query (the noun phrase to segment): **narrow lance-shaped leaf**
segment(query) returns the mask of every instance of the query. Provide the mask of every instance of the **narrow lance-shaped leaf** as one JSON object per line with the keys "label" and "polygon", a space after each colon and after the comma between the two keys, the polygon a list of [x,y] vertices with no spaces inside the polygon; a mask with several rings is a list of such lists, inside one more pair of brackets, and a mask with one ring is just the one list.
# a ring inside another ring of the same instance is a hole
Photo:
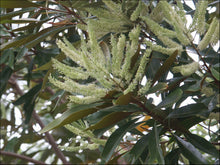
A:
{"label": "narrow lance-shaped leaf", "polygon": [[132,93],[128,93],[124,95],[121,95],[115,102],[116,105],[125,105],[129,104],[129,103],[131,99]]}
{"label": "narrow lance-shaped leaf", "polygon": [[0,3],[1,8],[19,8],[34,7],[38,7],[41,6],[35,3],[33,3],[27,0],[1,0]]}
{"label": "narrow lance-shaped leaf", "polygon": [[192,104],[185,106],[184,106],[180,108],[176,109],[167,116],[167,118],[183,118],[193,116],[195,116],[206,111],[207,111],[207,107],[204,104],[200,103],[195,103],[197,104]]}
{"label": "narrow lance-shaped leaf", "polygon": [[65,111],[62,115],[62,116],[54,120],[46,126],[39,132],[42,133],[43,133],[51,130],[62,126],[73,122],[91,114],[99,110],[98,109],[97,105],[98,106],[102,105],[104,103],[93,103],[95,104],[83,105],[79,105],[70,109],[70,110]]}
{"label": "narrow lance-shaped leaf", "polygon": [[208,164],[206,160],[205,160],[200,152],[190,143],[185,141],[181,138],[175,135],[174,135],[176,139],[182,153],[188,160],[189,158],[189,161],[195,164]]}
{"label": "narrow lance-shaped leaf", "polygon": [[146,148],[147,146],[148,148],[148,144],[147,141],[149,141],[149,134],[146,135],[144,135],[141,139],[140,138],[131,150],[129,154],[131,157],[134,157],[134,162],[137,161],[137,160]]}
{"label": "narrow lance-shaped leaf", "polygon": [[138,120],[133,120],[129,122],[119,128],[114,132],[112,134],[108,139],[108,141],[107,141],[102,153],[102,157],[106,162],[109,161],[114,151],[119,144],[121,140],[126,133],[127,132],[132,129],[136,127],[139,123],[134,123]]}
{"label": "narrow lance-shaped leaf", "polygon": [[52,27],[50,30],[42,34],[38,35],[39,34],[34,35],[32,40],[26,44],[24,45],[28,48],[31,48],[37,44],[42,41],[48,36],[59,32],[65,29],[71,28],[75,26],[72,25],[68,25],[70,26],[67,26],[55,28]]}
{"label": "narrow lance-shaped leaf", "polygon": [[25,47],[21,48],[21,49],[16,56],[16,60],[18,60],[22,58],[28,51],[29,50]]}
{"label": "narrow lance-shaped leaf", "polygon": [[7,19],[11,19],[11,18],[19,15],[24,13],[32,11],[36,9],[35,7],[30,7],[32,8],[25,8],[18,11],[15,11],[4,14],[1,15],[0,18],[1,21]]}
{"label": "narrow lance-shaped leaf", "polygon": [[220,73],[212,67],[211,70],[213,76],[219,81],[220,81]]}
{"label": "narrow lance-shaped leaf", "polygon": [[176,58],[178,54],[178,50],[176,50],[172,55],[167,58],[163,64],[156,73],[152,82],[152,87],[156,81],[159,80],[162,75],[168,71],[168,70],[176,59]]}
{"label": "narrow lance-shaped leaf", "polygon": [[117,160],[128,152],[128,151],[125,152],[115,157],[111,160],[106,163],[106,165],[117,164]]}
{"label": "narrow lance-shaped leaf", "polygon": [[127,112],[131,113],[135,112],[140,111],[140,108],[139,107],[134,105],[135,104],[131,104],[127,105],[122,105],[124,106],[119,105],[115,106],[111,106],[106,108],[101,109],[97,112],[88,116],[87,121],[88,119],[90,123],[93,124],[100,122],[105,117],[111,113],[116,112]]}
{"label": "narrow lance-shaped leaf", "polygon": [[177,148],[173,150],[165,156],[165,163],[168,164],[178,164],[179,157],[180,153],[180,149],[178,148]]}
{"label": "narrow lance-shaped leaf", "polygon": [[37,96],[41,88],[42,84],[41,83],[35,86],[17,100],[12,104],[17,105],[19,105],[23,103],[24,103],[24,106],[23,106],[25,114],[25,121],[26,125],[30,120],[32,115],[33,109],[34,111],[35,101]]}
{"label": "narrow lance-shaped leaf", "polygon": [[158,107],[162,108],[160,107],[169,107],[171,106],[180,99],[183,93],[183,91],[179,88],[177,88],[177,89],[168,95],[158,106]]}
{"label": "narrow lance-shaped leaf", "polygon": [[131,112],[114,112],[106,116],[100,121],[94,125],[88,128],[87,130],[98,129],[99,129],[110,126],[111,125],[115,124],[120,121],[124,119],[133,113]]}
{"label": "narrow lance-shaped leaf", "polygon": [[188,141],[190,142],[196,147],[202,151],[211,155],[215,156],[217,158],[219,157],[219,153],[218,151],[210,142],[203,138],[197,135],[193,134],[184,134]]}
{"label": "narrow lance-shaped leaf", "polygon": [[10,23],[21,24],[25,23],[29,23],[38,22],[39,20],[38,19],[28,18],[20,18],[22,19],[18,19],[14,20],[16,19],[8,20],[1,20],[0,22],[1,24]]}
{"label": "narrow lance-shaped leaf", "polygon": [[37,44],[42,41],[47,37],[50,35],[54,34],[65,29],[67,29],[73,27],[73,25],[68,25],[70,26],[58,27],[51,27],[44,29],[39,32],[35,34],[33,34],[26,36],[18,37],[8,42],[1,45],[0,48],[1,51],[7,49],[11,47],[18,47],[23,45],[27,48],[31,48]]}
{"label": "narrow lance-shaped leaf", "polygon": [[165,164],[164,157],[163,159],[162,151],[159,145],[159,133],[156,125],[154,122],[154,127],[152,131],[150,133],[148,141],[148,146],[150,154],[150,157],[148,161],[149,164],[153,164],[157,159],[158,164]]}
{"label": "narrow lance-shaped leaf", "polygon": [[6,87],[9,79],[11,75],[13,72],[13,70],[8,66],[4,67],[3,69],[0,73],[1,80],[0,83],[0,96],[3,94]]}
{"label": "narrow lance-shaped leaf", "polygon": [[164,90],[168,87],[167,83],[163,82],[158,82],[157,84],[148,90],[146,94],[156,93],[158,91]]}

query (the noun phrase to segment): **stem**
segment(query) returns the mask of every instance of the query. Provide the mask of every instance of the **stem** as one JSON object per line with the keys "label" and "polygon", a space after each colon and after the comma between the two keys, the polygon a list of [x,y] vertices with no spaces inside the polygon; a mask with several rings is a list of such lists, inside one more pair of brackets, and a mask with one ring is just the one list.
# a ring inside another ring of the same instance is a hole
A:
{"label": "stem", "polygon": [[[45,136],[46,136],[48,141],[51,145],[55,152],[57,156],[58,157],[62,160],[63,164],[68,164],[68,163],[65,157],[61,151],[58,147],[55,141],[55,140],[52,135],[47,132],[46,131]],[[9,82],[17,92],[19,95],[23,95],[24,94],[22,90],[20,88],[16,82],[16,78],[15,77],[17,76],[12,75],[10,79],[9,78]],[[36,112],[34,109],[32,114],[37,123],[39,124],[41,128],[44,128],[45,127],[39,116]]]}
{"label": "stem", "polygon": [[15,33],[9,30],[11,29],[5,24],[2,24],[8,31],[11,35],[12,37],[16,37]]}
{"label": "stem", "polygon": [[211,76],[214,80],[218,87],[220,84],[220,82],[215,78],[210,69],[206,63],[204,59],[196,47],[193,43],[194,42],[190,41],[192,46],[195,50],[203,62],[205,67],[206,67],[207,71],[209,72]]}
{"label": "stem", "polygon": [[166,117],[167,117],[166,113],[162,110],[156,109],[154,108],[150,109],[146,107],[143,103],[136,99],[137,98],[132,97],[132,101],[130,101],[142,108],[142,111],[153,117],[154,119],[163,125],[166,130],[170,131],[170,129],[172,129],[178,131],[182,133],[189,133],[189,130],[182,126],[181,123],[174,119],[172,120],[167,120]]}
{"label": "stem", "polygon": [[14,157],[25,160],[29,162],[30,162],[41,165],[46,165],[46,163],[44,163],[44,162],[33,159],[24,155],[20,155],[15,153],[3,151],[0,151],[0,155],[4,155]]}
{"label": "stem", "polygon": [[83,24],[87,25],[82,19],[74,10],[70,10],[67,6],[60,4],[68,11],[66,12],[75,16],[73,17],[75,17],[80,20]]}
{"label": "stem", "polygon": [[[52,135],[47,132],[46,131],[45,136],[46,136],[49,143],[50,143],[56,154],[62,161],[64,164],[68,164],[68,163],[65,157],[61,151],[58,147]],[[34,118],[40,126],[42,128],[46,127],[45,126],[41,120],[39,116],[34,109],[33,114],[33,116]]]}
{"label": "stem", "polygon": [[190,42],[192,46],[197,53],[201,60],[203,61],[204,65],[209,73],[210,73],[211,76],[214,80],[218,87],[220,85],[219,81],[214,77],[210,69],[206,63],[204,59],[194,44],[193,41],[190,40],[190,38],[187,33],[183,33],[186,35]]}

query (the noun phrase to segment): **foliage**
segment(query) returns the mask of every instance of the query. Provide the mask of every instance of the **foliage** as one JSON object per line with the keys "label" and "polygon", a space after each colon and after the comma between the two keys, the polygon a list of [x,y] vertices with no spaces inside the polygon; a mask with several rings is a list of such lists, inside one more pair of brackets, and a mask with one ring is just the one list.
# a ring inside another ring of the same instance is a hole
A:
{"label": "foliage", "polygon": [[[121,0],[75,1],[67,0],[63,1],[53,0],[19,0],[19,4],[14,1],[1,0],[1,60],[1,82],[0,87],[1,103],[1,163],[24,163],[38,161],[37,164],[50,163],[94,163],[98,162],[108,164],[120,163],[133,164],[204,164],[217,162],[219,153],[219,110],[220,102],[219,85],[220,81],[219,58],[219,48],[215,48],[219,41],[219,1],[192,1],[196,7],[196,11],[183,1],[157,1],[141,0],[137,1]],[[21,113],[22,122],[18,119]],[[45,138],[50,142],[45,144]],[[7,158],[14,155],[14,159]]]}

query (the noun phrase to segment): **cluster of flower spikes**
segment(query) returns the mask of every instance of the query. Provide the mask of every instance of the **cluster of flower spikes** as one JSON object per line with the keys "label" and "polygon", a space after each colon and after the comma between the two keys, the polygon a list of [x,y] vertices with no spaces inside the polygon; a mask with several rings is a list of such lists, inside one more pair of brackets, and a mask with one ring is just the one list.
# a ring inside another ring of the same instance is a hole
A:
{"label": "cluster of flower spikes", "polygon": [[[139,41],[140,27],[136,26],[129,34],[129,41],[126,41],[126,37],[122,34],[118,39],[118,42],[112,34],[111,39],[111,49],[105,43],[104,46],[100,46],[100,44],[97,40],[93,31],[89,26],[89,40],[87,43],[81,36],[81,45],[80,49],[76,49],[73,45],[64,38],[63,41],[58,40],[57,44],[60,49],[65,53],[65,55],[78,64],[78,67],[72,67],[62,63],[55,59],[53,59],[53,67],[63,74],[62,80],[59,80],[51,76],[49,78],[51,83],[60,88],[72,93],[69,97],[70,101],[79,104],[85,104],[93,102],[98,100],[105,96],[109,92],[107,91],[116,90],[125,93],[133,92],[140,83],[144,75],[145,69],[151,50],[147,49],[141,56],[135,66],[131,68],[131,64],[132,58],[138,50],[139,45]],[[81,84],[76,81],[88,79],[89,76],[97,81],[87,84]],[[149,82],[145,86],[141,87],[138,91],[139,94],[144,93],[149,87]],[[80,94],[84,97],[79,97]]]}

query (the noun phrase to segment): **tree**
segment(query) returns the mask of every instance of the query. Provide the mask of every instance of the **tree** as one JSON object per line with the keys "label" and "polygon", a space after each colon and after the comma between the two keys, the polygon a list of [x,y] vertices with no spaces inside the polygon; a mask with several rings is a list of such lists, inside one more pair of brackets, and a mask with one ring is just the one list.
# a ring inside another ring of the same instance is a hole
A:
{"label": "tree", "polygon": [[[215,49],[219,43],[219,2],[214,0],[193,2],[196,7],[195,11],[184,1],[150,1],[104,0],[96,1],[26,0],[12,1],[1,0],[1,104],[1,163],[23,163],[32,162],[37,164],[54,163],[72,164],[97,162],[109,164],[119,163],[144,164],[204,164],[218,162],[219,150],[219,108],[220,104],[219,85],[219,48]],[[18,122],[20,113],[22,117],[22,122]],[[159,98],[159,104],[155,103]],[[8,159],[10,155],[14,159]]]}

